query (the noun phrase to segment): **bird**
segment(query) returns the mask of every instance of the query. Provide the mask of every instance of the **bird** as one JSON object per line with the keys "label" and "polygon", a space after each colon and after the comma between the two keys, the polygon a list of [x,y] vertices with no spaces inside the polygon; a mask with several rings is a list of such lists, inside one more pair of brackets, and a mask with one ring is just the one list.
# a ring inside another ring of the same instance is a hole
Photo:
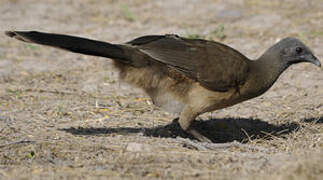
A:
{"label": "bird", "polygon": [[179,125],[186,132],[198,140],[204,142],[212,141],[192,127],[192,122],[201,114],[225,108],[262,95],[271,87],[285,70],[292,65],[305,62],[321,67],[321,63],[314,55],[310,48],[297,38],[288,37],[281,40],[265,51],[259,58],[252,60],[229,46],[219,42],[181,37],[175,34],[155,35],[148,35],[139,37],[124,43],[116,44],[83,38],[69,35],[48,33],[35,31],[5,31],[7,36],[29,43],[34,43],[58,48],[76,53],[109,58],[113,60],[113,64],[119,71],[120,80],[142,89],[151,99],[154,105],[173,113],[179,113]]}

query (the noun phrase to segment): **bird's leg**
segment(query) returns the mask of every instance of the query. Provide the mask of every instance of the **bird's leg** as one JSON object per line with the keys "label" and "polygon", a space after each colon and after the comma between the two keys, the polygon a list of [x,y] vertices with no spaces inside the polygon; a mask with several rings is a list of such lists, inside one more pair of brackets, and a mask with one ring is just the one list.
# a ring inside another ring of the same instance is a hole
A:
{"label": "bird's leg", "polygon": [[194,109],[192,107],[188,106],[186,106],[181,114],[179,121],[179,123],[182,129],[192,135],[197,139],[202,142],[207,142],[212,143],[212,141],[206,137],[201,134],[197,131],[191,127],[191,125],[192,123],[199,114],[196,110],[195,112]]}

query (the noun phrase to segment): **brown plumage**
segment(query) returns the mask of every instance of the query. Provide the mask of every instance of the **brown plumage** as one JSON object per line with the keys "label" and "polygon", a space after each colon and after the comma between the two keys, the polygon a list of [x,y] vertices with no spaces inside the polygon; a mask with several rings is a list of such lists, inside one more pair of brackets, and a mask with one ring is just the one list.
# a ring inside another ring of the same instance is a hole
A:
{"label": "brown plumage", "polygon": [[120,71],[120,78],[129,83],[143,89],[151,98],[154,104],[168,111],[181,113],[179,121],[181,127],[198,139],[202,141],[209,141],[208,139],[195,130],[190,127],[191,123],[199,115],[203,113],[227,107],[258,96],[266,92],[289,65],[301,62],[310,62],[320,67],[320,63],[310,50],[299,40],[292,38],[285,38],[270,48],[259,58],[255,61],[250,60],[236,50],[223,44],[216,42],[197,39],[188,39],[180,37],[176,35],[144,36],[123,44],[113,44],[76,37],[64,35],[35,32],[29,32],[7,31],[6,35],[23,41],[56,47],[78,53],[105,57],[113,59],[115,65]]}

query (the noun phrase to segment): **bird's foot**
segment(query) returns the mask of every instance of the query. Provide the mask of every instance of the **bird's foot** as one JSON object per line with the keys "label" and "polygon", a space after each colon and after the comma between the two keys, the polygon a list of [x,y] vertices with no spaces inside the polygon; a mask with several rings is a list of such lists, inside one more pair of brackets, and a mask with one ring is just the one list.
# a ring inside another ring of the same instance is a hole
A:
{"label": "bird's foot", "polygon": [[192,135],[198,140],[201,142],[212,143],[212,141],[208,138],[201,134],[197,131],[194,129],[191,129],[187,130],[188,133]]}
{"label": "bird's foot", "polygon": [[256,146],[257,145],[248,144],[244,144],[237,141],[236,141],[225,143],[200,142],[186,138],[177,137],[176,139],[180,141],[183,145],[183,146],[194,149],[203,151],[210,150],[216,150],[223,149],[236,148],[245,149],[253,151],[258,151],[267,152],[271,150],[269,149],[268,149]]}

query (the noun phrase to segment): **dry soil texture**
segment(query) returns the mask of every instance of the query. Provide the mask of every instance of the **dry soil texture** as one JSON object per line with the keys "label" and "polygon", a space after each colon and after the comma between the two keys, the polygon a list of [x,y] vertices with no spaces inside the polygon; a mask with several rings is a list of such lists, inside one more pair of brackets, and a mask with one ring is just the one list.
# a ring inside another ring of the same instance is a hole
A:
{"label": "dry soil texture", "polygon": [[172,121],[176,116],[162,111],[152,105],[148,97],[140,91],[119,83],[116,71],[111,67],[111,60],[75,54],[52,48],[23,43],[6,37],[2,31],[9,30],[35,30],[76,35],[113,42],[124,42],[141,35],[175,33],[183,36],[204,38],[223,42],[237,49],[251,58],[256,58],[278,40],[288,36],[298,37],[312,48],[318,58],[323,59],[323,4],[322,0],[168,0],[22,0],[0,0],[0,179],[253,179],[323,179],[323,70],[309,64],[301,64],[293,66],[281,76],[277,82],[265,95],[232,107],[203,115],[195,126],[216,143],[229,143],[238,140],[230,146],[220,144],[214,149],[204,149],[204,145],[192,139],[180,130],[176,120]]}

